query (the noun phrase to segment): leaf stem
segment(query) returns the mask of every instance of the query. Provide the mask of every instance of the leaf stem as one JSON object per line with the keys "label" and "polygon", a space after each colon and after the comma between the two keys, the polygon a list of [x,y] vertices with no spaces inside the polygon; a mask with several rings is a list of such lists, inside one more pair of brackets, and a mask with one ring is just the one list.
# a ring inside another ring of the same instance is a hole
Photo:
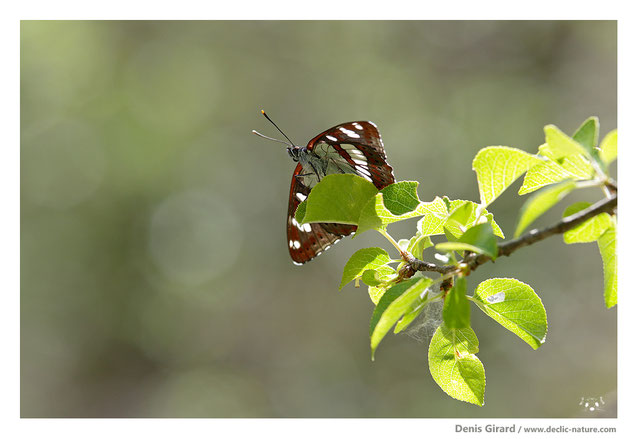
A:
{"label": "leaf stem", "polygon": [[377,229],[380,234],[381,234],[399,251],[402,256],[406,254],[407,253],[403,250],[402,250],[398,243],[389,235],[385,229]]}

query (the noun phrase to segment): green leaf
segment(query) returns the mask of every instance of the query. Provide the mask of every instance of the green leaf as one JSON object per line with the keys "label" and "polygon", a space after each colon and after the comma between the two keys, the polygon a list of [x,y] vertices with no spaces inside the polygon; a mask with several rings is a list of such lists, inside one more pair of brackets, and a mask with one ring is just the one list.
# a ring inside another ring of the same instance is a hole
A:
{"label": "green leaf", "polygon": [[521,150],[514,148],[503,146],[492,146],[481,149],[475,157],[472,164],[473,169],[477,175],[481,204],[487,206],[493,201],[522,174],[528,170],[531,166],[541,163],[541,160],[537,157]]}
{"label": "green leaf", "polygon": [[417,233],[417,235],[411,238],[409,242],[407,247],[407,251],[414,256],[422,260],[424,249],[431,247],[433,244],[429,236],[423,236]]}
{"label": "green leaf", "polygon": [[361,277],[361,279],[366,285],[371,286],[378,286],[382,284],[387,282],[396,277],[397,273],[392,267],[388,266],[382,266],[375,269],[369,269],[364,271]]}
{"label": "green leaf", "polygon": [[543,304],[532,288],[528,285],[515,279],[499,278],[493,278],[485,281],[478,285],[474,293],[473,300],[484,313],[515,334],[535,349],[545,342],[547,331],[547,317]]}
{"label": "green leaf", "polygon": [[467,201],[455,206],[452,203],[452,210],[443,228],[447,228],[457,237],[464,233],[469,222],[471,216],[475,209],[474,203]]}
{"label": "green leaf", "polygon": [[361,210],[378,192],[377,188],[368,180],[353,174],[330,174],[323,178],[312,190],[307,199],[306,213],[304,219],[305,223],[321,222],[347,224],[357,224]]}
{"label": "green leaf", "polygon": [[389,287],[385,286],[381,285],[382,286],[368,286],[368,293],[372,301],[376,306],[383,295],[384,295],[388,288]]}
{"label": "green leaf", "polygon": [[599,131],[599,121],[597,117],[593,116],[587,119],[577,130],[573,135],[572,138],[584,147],[590,156],[594,158],[598,156],[596,148],[598,143]]}
{"label": "green leaf", "polygon": [[387,290],[380,300],[373,313],[370,329],[372,357],[374,360],[374,354],[380,342],[396,322],[407,312],[411,311],[411,306],[428,287],[432,282],[429,278],[416,277],[402,282]]}
{"label": "green leaf", "polygon": [[494,235],[493,230],[489,223],[483,223],[472,227],[460,237],[458,242],[469,244],[479,249],[477,253],[489,255],[494,260],[498,255],[498,249],[495,235]]}
{"label": "green leaf", "polygon": [[[564,242],[568,244],[579,243],[584,243],[596,241],[609,227],[613,225],[613,221],[610,215],[606,213],[602,213],[592,218],[591,218],[578,226],[568,231],[563,234]],[[590,206],[592,203],[584,202],[578,202],[567,207],[563,214],[563,218],[573,215]]]}
{"label": "green leaf", "polygon": [[395,327],[394,332],[395,334],[399,333],[409,326],[426,308],[428,301],[428,297],[427,292],[424,298],[420,296],[412,305],[410,311],[406,312],[403,317],[399,321]]}
{"label": "green leaf", "polygon": [[[449,241],[436,244],[435,248],[440,251],[449,252],[455,251],[462,255],[464,251],[467,251],[477,253],[482,253],[481,249],[475,246],[466,243],[462,243],[457,241]],[[448,236],[448,239],[454,239],[454,236]]]}
{"label": "green leaf", "polygon": [[478,340],[472,328],[456,329],[451,329],[442,324],[434,334],[431,340],[428,353],[429,368],[433,378],[443,391],[453,398],[480,406],[484,405],[485,379],[485,371],[481,362],[474,354],[478,352]]}
{"label": "green leaf", "polygon": [[388,224],[423,215],[422,210],[429,203],[420,203],[416,194],[417,182],[403,181],[388,186],[383,189],[366,203],[361,210],[358,220],[358,227],[356,236],[368,230],[377,230],[384,229]]}
{"label": "green leaf", "polygon": [[451,212],[453,210],[452,207],[452,202],[447,196],[443,196],[442,200],[443,200],[446,206],[447,213]]}
{"label": "green leaf", "polygon": [[561,156],[554,153],[554,151],[549,148],[547,144],[539,146],[539,153],[551,160],[554,163],[558,164],[561,169],[571,178],[578,180],[586,180],[592,178],[594,171],[590,161],[583,154],[574,154],[566,156]]}
{"label": "green leaf", "polygon": [[443,228],[448,216],[448,210],[446,204],[443,199],[436,197],[432,202],[424,203],[420,206],[420,211],[424,216],[417,222],[417,230],[419,230],[422,235],[428,235],[443,234]]}
{"label": "green leaf", "polygon": [[443,320],[446,326],[451,329],[458,329],[470,327],[470,313],[471,313],[469,301],[466,295],[466,281],[465,277],[460,276],[456,278],[453,288],[450,290],[445,298],[442,314]]}
{"label": "green leaf", "polygon": [[299,225],[304,223],[304,219],[306,212],[307,203],[307,199],[306,199],[299,204],[295,213],[295,219]]}
{"label": "green leaf", "polygon": [[603,262],[604,276],[604,296],[606,308],[611,308],[617,304],[617,268],[616,245],[616,226],[612,225],[598,240],[598,244]]}
{"label": "green leaf", "polygon": [[467,250],[479,254],[485,254],[494,259],[498,256],[498,248],[495,235],[492,228],[489,223],[483,223],[472,227],[459,238],[455,241],[445,242],[437,244],[435,248],[439,250],[448,251],[456,251],[460,253]]}
{"label": "green leaf", "polygon": [[383,280],[378,275],[376,270],[367,270],[362,273],[361,279],[363,283],[369,286],[378,286],[382,284]]}
{"label": "green leaf", "polygon": [[553,125],[545,126],[546,143],[539,147],[539,152],[546,160],[530,168],[526,174],[522,185],[519,190],[519,195],[530,193],[550,184],[557,183],[568,179],[581,180],[590,180],[595,173],[592,165],[586,156],[597,157],[594,147],[590,148],[591,143],[597,141],[598,131],[598,122],[596,118],[589,118],[575,133],[577,140],[572,139]]}
{"label": "green leaf", "polygon": [[[482,212],[484,217],[491,226],[495,235],[503,238],[504,236],[501,229],[493,219],[493,215],[478,204],[470,201],[462,200],[448,201],[452,219],[448,219],[444,224],[444,229],[446,228],[454,237],[459,238],[470,227],[476,223],[478,215]],[[466,217],[467,211],[468,209],[470,214]],[[479,222],[483,222],[481,219]],[[451,239],[451,241],[456,241]]]}
{"label": "green leaf", "polygon": [[600,151],[599,155],[604,164],[607,166],[617,158],[617,130],[611,130],[603,139],[600,145]]}
{"label": "green leaf", "polygon": [[423,250],[433,245],[433,244],[429,236],[423,236],[417,230],[417,234],[409,239],[400,239],[398,242],[400,248],[404,251],[408,252],[416,257],[421,258]]}
{"label": "green leaf", "polygon": [[564,133],[554,125],[548,125],[544,128],[547,147],[545,155],[555,160],[568,156],[580,154],[586,154],[587,152],[583,146],[579,143]]}
{"label": "green leaf", "polygon": [[500,238],[504,238],[503,232],[502,231],[500,227],[496,222],[493,217],[492,213],[487,212],[485,216],[487,220],[487,222],[491,225],[494,235],[500,237]]}
{"label": "green leaf", "polygon": [[576,183],[572,180],[568,180],[545,189],[532,197],[526,201],[521,210],[521,215],[514,236],[517,237],[535,220],[557,203],[566,195],[576,187]]}
{"label": "green leaf", "polygon": [[547,159],[546,161],[529,169],[524,178],[523,182],[517,194],[522,195],[533,192],[547,185],[563,181],[569,179],[578,179],[579,177],[573,174],[554,161]]}
{"label": "green leaf", "polygon": [[387,252],[381,248],[373,247],[375,248],[366,248],[356,251],[350,258],[344,267],[342,278],[339,288],[340,289],[353,280],[362,276],[363,273],[367,270],[373,269],[373,270],[387,265],[391,260]]}
{"label": "green leaf", "polygon": [[414,181],[403,181],[397,183],[388,185],[382,190],[384,205],[390,213],[396,216],[400,216],[413,211],[419,206],[420,202],[417,192],[418,182]]}

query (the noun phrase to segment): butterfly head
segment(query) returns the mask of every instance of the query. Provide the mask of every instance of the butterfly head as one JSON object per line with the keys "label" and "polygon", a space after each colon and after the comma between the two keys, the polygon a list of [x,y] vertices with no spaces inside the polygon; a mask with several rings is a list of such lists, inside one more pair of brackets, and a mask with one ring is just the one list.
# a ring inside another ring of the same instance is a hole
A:
{"label": "butterfly head", "polygon": [[278,142],[287,145],[287,151],[290,157],[296,162],[298,162],[300,154],[302,147],[293,145],[294,144],[288,137],[268,116],[262,109],[261,113],[266,117],[268,121],[272,123],[279,132],[285,137],[287,141],[285,141],[266,136],[254,130],[252,132],[257,135],[272,141]]}
{"label": "butterfly head", "polygon": [[301,147],[291,145],[287,147],[287,151],[289,155],[293,160],[293,161],[298,162],[300,157],[300,155]]}

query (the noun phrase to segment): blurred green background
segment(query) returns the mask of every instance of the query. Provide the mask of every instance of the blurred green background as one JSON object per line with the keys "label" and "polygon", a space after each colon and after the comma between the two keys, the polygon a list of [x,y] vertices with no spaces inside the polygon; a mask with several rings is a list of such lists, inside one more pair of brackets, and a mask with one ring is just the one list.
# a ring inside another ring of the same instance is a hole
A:
{"label": "blurred green background", "polygon": [[[337,290],[344,262],[359,247],[388,244],[373,233],[345,240],[311,263],[298,268],[289,261],[285,235],[287,199],[293,164],[282,146],[251,135],[251,129],[278,136],[259,112],[262,107],[299,145],[336,123],[364,118],[377,123],[398,180],[420,180],[419,194],[424,201],[440,195],[479,201],[471,160],[480,147],[503,144],[534,152],[543,141],[543,126],[552,122],[570,134],[591,114],[601,117],[601,136],[616,127],[617,49],[616,22],[273,22],[46,22],[28,21],[21,24],[21,413],[22,417],[586,417],[580,398],[602,396],[607,405],[596,416],[615,416],[616,364],[616,311],[604,309],[600,255],[595,244],[564,245],[558,236],[483,267],[469,279],[471,289],[489,276],[515,277],[535,287],[547,309],[550,328],[546,344],[536,352],[474,308],[473,321],[487,375],[486,405],[481,409],[448,398],[433,381],[427,367],[427,343],[403,335],[386,338],[371,363],[367,331],[373,306],[364,288]],[[490,208],[510,239],[522,199],[516,195],[517,182]],[[565,206],[578,199],[597,200],[601,195],[594,191],[573,194],[535,224],[555,223]],[[413,232],[415,220],[389,228],[397,239]]]}

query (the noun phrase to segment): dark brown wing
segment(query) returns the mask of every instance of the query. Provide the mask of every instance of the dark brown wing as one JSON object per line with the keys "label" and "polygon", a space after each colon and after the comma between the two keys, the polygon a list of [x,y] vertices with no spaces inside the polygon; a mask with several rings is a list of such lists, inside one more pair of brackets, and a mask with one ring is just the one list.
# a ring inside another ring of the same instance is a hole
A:
{"label": "dark brown wing", "polygon": [[310,188],[305,186],[295,177],[303,171],[302,164],[298,164],[294,171],[292,179],[289,200],[287,223],[287,234],[289,253],[294,262],[298,264],[302,264],[309,261],[318,255],[344,236],[350,235],[356,231],[356,225],[314,223],[299,225],[294,216],[298,206],[310,193]]}
{"label": "dark brown wing", "polygon": [[359,175],[372,181],[379,190],[395,182],[392,168],[388,163],[382,140],[375,124],[368,121],[354,121],[337,125],[319,134],[308,142],[307,149],[316,152],[325,144],[333,148],[343,160],[347,162]]}

